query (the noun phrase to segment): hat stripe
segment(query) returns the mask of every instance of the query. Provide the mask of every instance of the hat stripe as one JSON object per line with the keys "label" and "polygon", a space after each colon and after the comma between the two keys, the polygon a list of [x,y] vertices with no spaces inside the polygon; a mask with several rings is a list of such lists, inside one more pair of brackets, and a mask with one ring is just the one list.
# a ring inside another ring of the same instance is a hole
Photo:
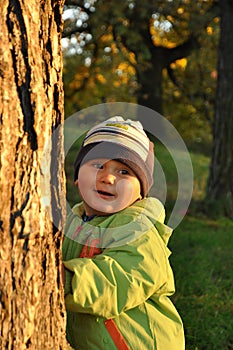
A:
{"label": "hat stripe", "polygon": [[108,128],[107,130],[105,129],[98,129],[94,130],[91,134],[87,135],[84,141],[84,145],[90,143],[91,139],[94,138],[93,136],[100,134],[104,136],[105,136],[105,138],[104,140],[99,137],[97,141],[96,137],[94,142],[100,141],[107,141],[106,135],[107,137],[110,133],[116,135],[116,134],[123,137],[123,138],[132,140],[132,141],[137,143],[143,150],[144,153],[145,151],[148,155],[149,147],[149,140],[147,148],[146,145],[144,143],[140,142],[140,140],[132,136],[127,133],[122,132]]}

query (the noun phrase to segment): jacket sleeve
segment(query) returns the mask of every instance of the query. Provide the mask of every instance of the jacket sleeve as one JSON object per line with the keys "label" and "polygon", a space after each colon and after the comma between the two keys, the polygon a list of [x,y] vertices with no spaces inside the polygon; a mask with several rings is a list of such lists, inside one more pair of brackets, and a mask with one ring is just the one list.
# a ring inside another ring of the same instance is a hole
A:
{"label": "jacket sleeve", "polygon": [[102,317],[111,318],[118,315],[122,312],[135,307],[142,303],[155,293],[161,293],[165,289],[171,289],[171,295],[174,291],[173,278],[168,260],[167,248],[154,227],[130,244],[106,249],[101,254],[97,255],[93,258],[78,258],[63,262],[66,269],[73,273],[70,287],[66,286],[68,294],[66,295],[65,300],[67,309],[74,312],[94,314]]}

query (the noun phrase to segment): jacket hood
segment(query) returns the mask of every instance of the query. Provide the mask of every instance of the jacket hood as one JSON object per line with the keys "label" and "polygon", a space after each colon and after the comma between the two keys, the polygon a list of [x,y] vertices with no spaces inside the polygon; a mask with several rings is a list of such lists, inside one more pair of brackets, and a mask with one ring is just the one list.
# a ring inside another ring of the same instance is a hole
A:
{"label": "jacket hood", "polygon": [[143,215],[144,215],[148,218],[159,233],[165,244],[167,245],[170,237],[173,231],[173,229],[165,224],[164,225],[165,215],[165,210],[163,205],[158,199],[151,197],[150,197],[139,201],[135,202],[131,208],[134,208],[141,211]]}

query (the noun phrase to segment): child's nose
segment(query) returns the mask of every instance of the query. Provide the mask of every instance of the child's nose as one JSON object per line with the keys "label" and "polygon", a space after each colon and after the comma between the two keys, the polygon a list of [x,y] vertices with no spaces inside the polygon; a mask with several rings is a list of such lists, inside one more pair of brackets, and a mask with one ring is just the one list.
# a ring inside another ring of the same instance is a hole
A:
{"label": "child's nose", "polygon": [[111,184],[115,184],[114,183],[116,179],[115,175],[113,173],[106,171],[104,171],[101,175],[101,176],[100,180],[105,183]]}

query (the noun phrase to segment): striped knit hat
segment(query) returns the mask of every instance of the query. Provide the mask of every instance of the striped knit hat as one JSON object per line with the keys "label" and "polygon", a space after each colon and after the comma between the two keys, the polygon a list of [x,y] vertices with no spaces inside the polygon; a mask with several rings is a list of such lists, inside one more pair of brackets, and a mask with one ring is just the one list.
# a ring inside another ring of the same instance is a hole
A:
{"label": "striped knit hat", "polygon": [[86,135],[80,150],[77,156],[74,166],[74,180],[78,179],[78,174],[80,166],[92,159],[104,158],[117,160],[124,164],[128,165],[134,172],[140,181],[141,187],[141,194],[143,198],[146,196],[153,183],[154,153],[153,148],[153,144],[149,139],[143,129],[142,124],[138,121],[133,121],[129,119],[125,120],[120,116],[115,116],[93,127]]}

